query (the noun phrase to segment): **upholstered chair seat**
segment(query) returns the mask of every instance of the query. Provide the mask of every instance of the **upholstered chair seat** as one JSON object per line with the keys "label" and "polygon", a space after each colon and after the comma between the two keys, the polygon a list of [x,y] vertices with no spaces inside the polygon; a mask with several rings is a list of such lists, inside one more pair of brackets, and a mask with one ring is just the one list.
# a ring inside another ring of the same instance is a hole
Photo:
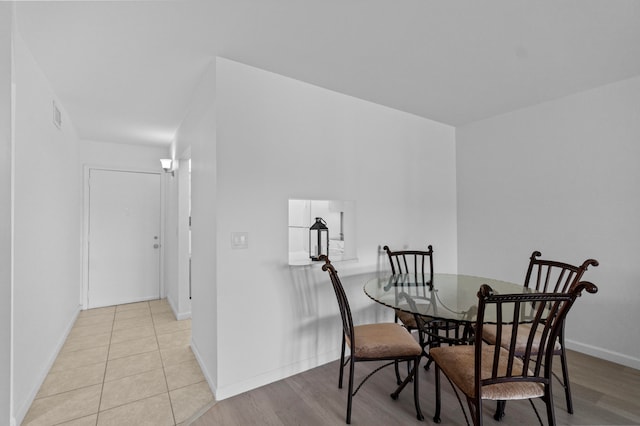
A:
{"label": "upholstered chair seat", "polygon": [[[436,363],[440,364],[443,372],[456,384],[465,395],[475,398],[474,365],[475,348],[471,346],[442,346],[444,347],[433,348],[430,353]],[[544,396],[544,385],[536,382],[508,382],[498,384],[483,386],[481,398],[489,400],[502,400],[525,399],[540,397]],[[482,362],[481,379],[489,379],[492,375],[492,361],[495,347],[491,345],[483,345],[482,352]],[[498,376],[506,375],[508,351],[500,347],[500,360],[498,366]],[[522,375],[523,363],[519,358],[513,358],[513,375]],[[529,370],[530,375],[534,374]]]}
{"label": "upholstered chair seat", "polygon": [[354,330],[356,346],[352,347],[351,343],[347,337],[347,342],[354,355],[358,358],[364,359],[369,358],[390,358],[400,356],[420,356],[422,349],[419,344],[414,338],[401,324],[393,323],[380,323],[355,326]]}

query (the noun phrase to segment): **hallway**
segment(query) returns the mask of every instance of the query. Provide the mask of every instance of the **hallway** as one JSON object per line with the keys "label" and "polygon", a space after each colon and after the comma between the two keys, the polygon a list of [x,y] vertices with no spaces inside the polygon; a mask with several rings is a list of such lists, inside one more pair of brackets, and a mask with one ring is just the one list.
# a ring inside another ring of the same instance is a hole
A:
{"label": "hallway", "polygon": [[177,321],[168,302],[164,299],[81,311],[62,349],[24,419],[23,426],[87,425],[139,425],[168,426],[185,424],[213,402],[213,396],[189,345],[191,337],[191,320]]}

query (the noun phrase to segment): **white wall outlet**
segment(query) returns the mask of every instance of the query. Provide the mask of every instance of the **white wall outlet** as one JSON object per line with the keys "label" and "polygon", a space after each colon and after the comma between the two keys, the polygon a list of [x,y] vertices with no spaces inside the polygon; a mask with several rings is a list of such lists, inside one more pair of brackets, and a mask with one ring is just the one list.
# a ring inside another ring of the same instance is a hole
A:
{"label": "white wall outlet", "polygon": [[231,247],[234,249],[247,249],[248,247],[248,233],[246,232],[232,232],[231,235]]}

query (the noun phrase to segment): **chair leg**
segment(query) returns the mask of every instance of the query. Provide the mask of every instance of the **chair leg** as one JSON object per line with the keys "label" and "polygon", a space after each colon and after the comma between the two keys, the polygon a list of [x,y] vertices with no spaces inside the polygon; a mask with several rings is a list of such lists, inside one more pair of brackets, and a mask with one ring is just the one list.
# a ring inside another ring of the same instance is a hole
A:
{"label": "chair leg", "polygon": [[341,356],[340,361],[339,382],[339,388],[342,389],[343,379],[344,361],[346,340],[344,334],[343,335],[342,341]]}
{"label": "chair leg", "polygon": [[[400,361],[395,360],[394,365],[395,372],[397,385],[402,385],[403,381],[400,375],[399,368]],[[411,377],[411,361],[407,361],[407,377]]]}
{"label": "chair leg", "polygon": [[478,397],[471,399],[472,398],[467,398],[469,408],[472,419],[474,426],[483,426],[482,405],[482,400]]}
{"label": "chair leg", "polygon": [[414,402],[417,416],[418,420],[424,420],[424,416],[421,410],[419,400],[419,391],[418,368],[421,355],[419,355],[412,361],[407,361],[412,363],[413,367],[407,376],[393,393],[390,394],[390,396],[393,400],[397,400],[400,393],[408,383],[412,381],[414,384]]}
{"label": "chair leg", "polygon": [[440,369],[436,363],[435,370],[435,395],[436,399],[435,404],[435,411],[433,420],[436,424],[441,422],[440,414],[441,406],[441,384]]}
{"label": "chair leg", "polygon": [[494,419],[497,421],[503,420],[501,419],[504,418],[505,414],[506,401],[502,400],[498,400],[496,406],[496,411],[494,415]]}
{"label": "chair leg", "polygon": [[354,360],[352,355],[349,360],[349,372],[348,395],[347,412],[346,419],[346,423],[349,424],[351,423],[351,417],[352,403],[353,393],[354,371]]}
{"label": "chair leg", "polygon": [[427,358],[427,362],[424,367],[425,370],[428,371],[430,370],[430,365],[431,365],[433,360],[431,359],[433,358],[429,357]]}
{"label": "chair leg", "polygon": [[399,371],[399,361],[396,360],[394,364],[395,373],[396,377],[397,384],[400,385],[402,382]]}
{"label": "chair leg", "polygon": [[429,344],[430,344],[425,337],[425,333],[423,329],[418,329],[418,331],[419,343],[422,349],[422,353],[421,357],[423,356],[426,358],[427,362],[424,367],[424,369],[428,371],[431,363],[432,361],[426,349]]}
{"label": "chair leg", "polygon": [[547,385],[546,394],[543,398],[546,405],[548,421],[548,426],[555,426],[556,422],[555,421],[554,404],[550,385]]}
{"label": "chair leg", "polygon": [[567,361],[564,346],[564,342],[562,342],[562,347],[560,356],[561,358],[561,363],[563,379],[563,386],[565,391],[565,395],[567,408],[568,413],[573,414],[573,409],[571,392],[569,378]]}
{"label": "chair leg", "polygon": [[[426,348],[428,345],[429,350],[432,348],[440,346],[435,335],[436,334],[438,333],[437,326],[429,325],[430,328],[429,331],[430,334],[428,342],[424,343]],[[427,357],[427,362],[424,367],[425,371],[429,371],[430,367],[433,362],[433,360],[429,354]]]}
{"label": "chair leg", "polygon": [[421,421],[424,420],[424,416],[421,410],[419,400],[419,382],[418,369],[421,356],[420,354],[416,359],[414,363],[413,373],[414,389],[414,402],[416,410],[417,415],[417,419]]}

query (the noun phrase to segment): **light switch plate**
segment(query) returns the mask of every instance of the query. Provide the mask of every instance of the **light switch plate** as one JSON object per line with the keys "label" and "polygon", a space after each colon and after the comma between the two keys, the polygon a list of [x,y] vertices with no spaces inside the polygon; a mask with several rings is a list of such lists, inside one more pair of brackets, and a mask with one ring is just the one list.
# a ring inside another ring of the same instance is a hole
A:
{"label": "light switch plate", "polygon": [[234,249],[247,249],[248,247],[248,233],[246,232],[232,232],[231,235],[231,247]]}

